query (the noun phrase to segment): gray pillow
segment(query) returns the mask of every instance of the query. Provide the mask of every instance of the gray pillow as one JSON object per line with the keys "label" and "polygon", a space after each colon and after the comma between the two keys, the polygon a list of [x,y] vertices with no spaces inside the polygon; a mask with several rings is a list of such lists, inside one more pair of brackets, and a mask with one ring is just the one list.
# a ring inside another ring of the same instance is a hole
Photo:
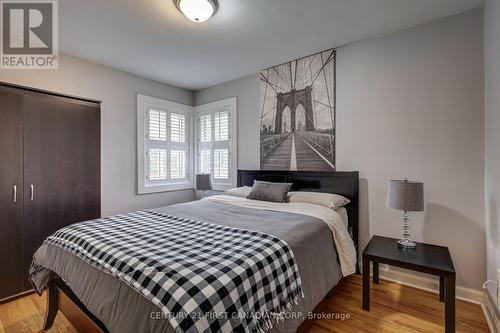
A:
{"label": "gray pillow", "polygon": [[250,193],[246,198],[250,199],[282,203],[287,202],[288,198],[288,193],[293,183],[276,183],[261,181],[254,180],[254,184]]}

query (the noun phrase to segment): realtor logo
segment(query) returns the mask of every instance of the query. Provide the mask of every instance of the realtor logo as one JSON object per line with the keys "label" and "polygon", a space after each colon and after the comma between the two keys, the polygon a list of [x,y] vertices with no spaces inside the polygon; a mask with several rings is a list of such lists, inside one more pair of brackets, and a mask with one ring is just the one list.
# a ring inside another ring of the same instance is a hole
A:
{"label": "realtor logo", "polygon": [[58,65],[58,29],[57,0],[47,0],[15,1],[1,1],[1,38],[0,67],[12,69],[57,69]]}

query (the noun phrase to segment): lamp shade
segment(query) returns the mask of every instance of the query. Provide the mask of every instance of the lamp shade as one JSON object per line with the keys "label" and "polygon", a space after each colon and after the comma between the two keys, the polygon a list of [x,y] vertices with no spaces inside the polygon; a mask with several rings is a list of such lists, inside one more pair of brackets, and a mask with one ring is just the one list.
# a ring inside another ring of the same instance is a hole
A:
{"label": "lamp shade", "polygon": [[424,211],[423,187],[423,183],[419,182],[414,182],[406,180],[390,180],[388,185],[387,202],[387,207],[399,210],[408,211]]}
{"label": "lamp shade", "polygon": [[202,191],[211,190],[212,190],[211,178],[210,174],[197,174],[196,177],[196,190]]}

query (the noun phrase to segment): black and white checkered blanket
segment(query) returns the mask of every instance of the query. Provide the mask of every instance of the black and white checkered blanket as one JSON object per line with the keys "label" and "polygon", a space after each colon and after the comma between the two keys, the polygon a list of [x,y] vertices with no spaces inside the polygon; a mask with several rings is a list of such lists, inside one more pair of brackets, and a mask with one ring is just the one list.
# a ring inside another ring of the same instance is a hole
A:
{"label": "black and white checkered blanket", "polygon": [[298,268],[293,253],[285,242],[273,236],[253,231],[238,229],[195,221],[148,211],[140,211],[79,223],[63,228],[46,239],[45,243],[62,248],[76,255],[90,264],[120,279],[160,308],[177,332],[265,332],[284,316],[303,296]]}

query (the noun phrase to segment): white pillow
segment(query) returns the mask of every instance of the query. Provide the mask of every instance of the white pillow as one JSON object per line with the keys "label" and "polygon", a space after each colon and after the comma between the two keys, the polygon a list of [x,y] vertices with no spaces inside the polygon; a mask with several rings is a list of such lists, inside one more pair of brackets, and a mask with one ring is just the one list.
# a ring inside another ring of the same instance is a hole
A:
{"label": "white pillow", "polygon": [[244,187],[239,187],[230,189],[225,191],[224,194],[224,195],[228,195],[233,196],[245,198],[249,195],[252,189],[252,187],[246,186],[242,186]]}
{"label": "white pillow", "polygon": [[350,200],[340,195],[336,194],[316,192],[304,192],[301,191],[297,192],[289,192],[289,202],[302,202],[315,204],[323,206],[331,209],[336,210],[348,204]]}

